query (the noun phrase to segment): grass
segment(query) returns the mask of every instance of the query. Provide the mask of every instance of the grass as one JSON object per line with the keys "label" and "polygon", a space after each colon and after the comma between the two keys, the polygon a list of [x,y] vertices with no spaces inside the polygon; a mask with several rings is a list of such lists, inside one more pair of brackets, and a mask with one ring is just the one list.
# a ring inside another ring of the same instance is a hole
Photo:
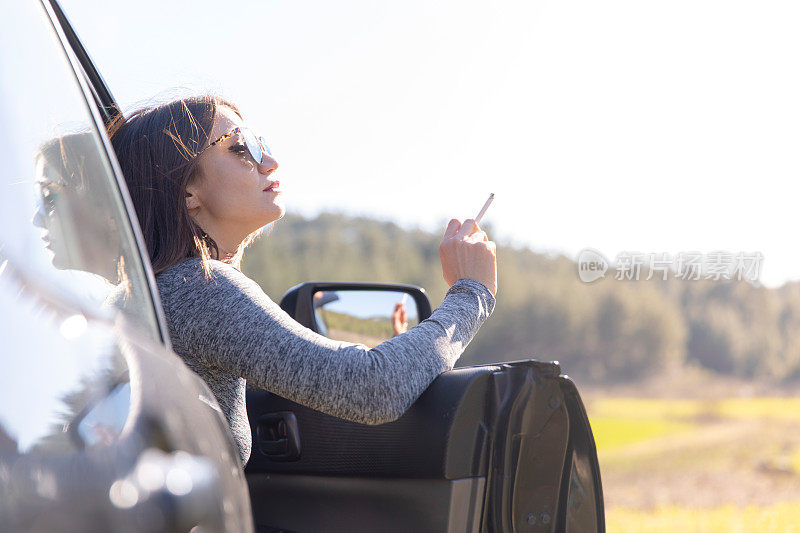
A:
{"label": "grass", "polygon": [[788,420],[793,421],[800,421],[800,398],[765,398],[739,398],[715,400],[689,400],[622,398],[607,398],[599,399],[591,403],[591,415],[601,417],[612,417],[636,420],[711,418]]}
{"label": "grass", "polygon": [[800,531],[800,398],[673,399],[597,398],[587,403],[602,470],[608,530],[626,532],[645,531],[649,533],[681,531],[725,532],[750,531]]}
{"label": "grass", "polygon": [[747,399],[729,399],[719,402],[715,407],[717,413],[722,417],[741,419],[748,418],[800,421],[800,398],[751,398]]}
{"label": "grass", "polygon": [[589,405],[590,416],[620,418],[634,420],[684,419],[700,416],[705,408],[702,400],[676,400],[629,398],[603,398],[592,401]]}
{"label": "grass", "polygon": [[604,452],[613,451],[631,444],[650,440],[678,433],[689,431],[693,428],[693,424],[675,421],[654,419],[650,420],[644,420],[606,417],[593,417],[591,423],[597,447]]}

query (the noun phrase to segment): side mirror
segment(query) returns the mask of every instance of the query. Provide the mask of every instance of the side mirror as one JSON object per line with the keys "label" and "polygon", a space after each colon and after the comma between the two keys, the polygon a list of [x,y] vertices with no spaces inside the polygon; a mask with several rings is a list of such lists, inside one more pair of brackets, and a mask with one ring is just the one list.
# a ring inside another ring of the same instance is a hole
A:
{"label": "side mirror", "polygon": [[398,324],[404,317],[409,329],[431,315],[431,306],[424,289],[412,285],[367,283],[323,282],[308,282],[291,288],[285,295],[280,304],[281,308],[300,323],[316,332],[334,339],[374,346],[403,331],[403,327]]}

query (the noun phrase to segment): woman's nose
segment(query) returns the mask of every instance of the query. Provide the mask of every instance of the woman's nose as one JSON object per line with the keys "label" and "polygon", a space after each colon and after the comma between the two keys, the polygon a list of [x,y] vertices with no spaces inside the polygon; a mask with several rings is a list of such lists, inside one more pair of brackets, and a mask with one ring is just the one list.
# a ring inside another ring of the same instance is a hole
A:
{"label": "woman's nose", "polygon": [[259,165],[259,171],[265,174],[275,170],[278,168],[278,164],[276,160],[269,154],[263,153],[261,162]]}
{"label": "woman's nose", "polygon": [[46,217],[44,213],[42,207],[38,207],[32,219],[32,224],[36,227],[43,229],[47,229],[46,221]]}

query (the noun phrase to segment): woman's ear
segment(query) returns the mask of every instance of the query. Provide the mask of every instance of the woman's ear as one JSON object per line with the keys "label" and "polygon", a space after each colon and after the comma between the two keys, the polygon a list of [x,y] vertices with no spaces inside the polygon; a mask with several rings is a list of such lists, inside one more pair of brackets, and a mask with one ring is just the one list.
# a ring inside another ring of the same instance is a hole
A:
{"label": "woman's ear", "polygon": [[192,185],[187,185],[185,194],[186,206],[188,211],[192,211],[200,207],[200,203],[196,188]]}

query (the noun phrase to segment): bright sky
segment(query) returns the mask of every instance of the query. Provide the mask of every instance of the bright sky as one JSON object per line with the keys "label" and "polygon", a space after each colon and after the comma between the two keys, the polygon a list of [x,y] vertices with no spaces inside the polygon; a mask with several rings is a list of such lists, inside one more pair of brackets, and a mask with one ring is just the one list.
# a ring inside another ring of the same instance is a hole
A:
{"label": "bright sky", "polygon": [[584,247],[593,247],[611,258],[623,251],[676,254],[683,251],[761,252],[764,256],[762,279],[769,286],[800,277],[800,251],[793,238],[800,185],[800,3],[791,1],[679,0],[668,2],[633,0],[511,1],[497,2],[405,0],[401,2],[296,0],[219,2],[61,0],[66,11],[118,100],[128,109],[137,102],[202,91],[217,92],[239,104],[251,126],[266,137],[281,166],[279,175],[289,211],[310,215],[325,209],[370,215],[440,231],[446,218],[475,216],[490,191],[497,197],[486,218],[494,226],[494,238],[573,256]]}
{"label": "bright sky", "polygon": [[416,304],[412,297],[404,297],[403,293],[384,291],[380,292],[372,291],[336,291],[338,299],[323,305],[324,309],[336,312],[343,313],[362,318],[384,317],[390,319],[394,310],[395,304],[400,302],[404,303],[409,320],[417,320],[418,316]]}

